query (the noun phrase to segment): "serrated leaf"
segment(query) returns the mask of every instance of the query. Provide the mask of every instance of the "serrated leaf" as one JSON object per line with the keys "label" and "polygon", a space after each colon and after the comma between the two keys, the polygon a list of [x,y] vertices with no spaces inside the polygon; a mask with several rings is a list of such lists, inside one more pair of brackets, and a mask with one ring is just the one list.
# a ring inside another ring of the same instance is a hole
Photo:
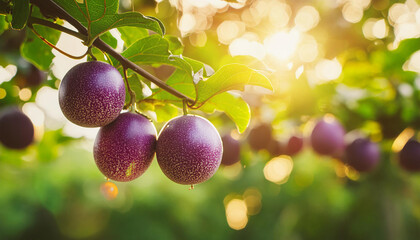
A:
{"label": "serrated leaf", "polygon": [[[40,39],[31,31],[27,31],[27,35],[25,41],[21,46],[20,51],[22,56],[41,70],[47,71],[51,64],[54,57],[52,52],[52,48],[46,44]],[[44,36],[47,40],[53,44],[57,43],[60,36],[61,32],[52,29],[47,27],[41,26],[34,26],[37,32],[42,36]]]}
{"label": "serrated leaf", "polygon": [[268,89],[273,90],[271,83],[264,75],[244,65],[238,64],[230,64],[222,67],[217,72],[207,79],[199,82],[196,85],[197,97],[196,102],[196,106],[199,106],[218,94],[231,90],[243,90],[245,85],[251,85],[260,86]]}
{"label": "serrated leaf", "polygon": [[153,35],[139,40],[133,44],[122,53],[122,55],[131,61],[135,63],[140,65],[155,64],[165,64],[170,65],[189,73],[191,78],[192,68],[183,58],[175,56],[170,55],[169,50],[169,43],[165,39],[158,35]]}
{"label": "serrated leaf", "polygon": [[90,41],[94,40],[100,35],[111,29],[126,26],[130,26],[143,28],[151,30],[163,36],[165,30],[163,24],[157,19],[153,17],[147,17],[138,12],[117,13],[119,4],[118,0],[85,0],[79,3],[75,0],[53,0],[71,15],[83,24],[88,30],[91,37]]}
{"label": "serrated leaf", "polygon": [[12,18],[11,25],[13,29],[17,29],[18,30],[23,29],[26,25],[30,12],[30,7],[29,0],[14,0],[13,3],[12,14]]}
{"label": "serrated leaf", "polygon": [[148,30],[143,28],[129,27],[125,26],[127,27],[119,27],[118,30],[119,31],[121,35],[121,39],[123,40],[125,45],[127,48],[133,44],[135,42],[149,35]]}

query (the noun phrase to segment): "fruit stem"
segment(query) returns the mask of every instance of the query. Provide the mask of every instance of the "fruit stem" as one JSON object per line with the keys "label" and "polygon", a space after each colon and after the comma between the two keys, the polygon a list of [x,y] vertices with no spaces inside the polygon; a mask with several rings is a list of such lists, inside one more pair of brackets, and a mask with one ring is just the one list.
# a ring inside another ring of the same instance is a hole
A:
{"label": "fruit stem", "polygon": [[[140,75],[149,80],[155,84],[159,87],[173,95],[179,98],[184,99],[189,103],[194,104],[195,101],[177,90],[168,85],[163,81],[149,73],[145,70],[129,60],[123,56],[110,46],[104,42],[99,38],[97,38],[93,41],[93,45],[102,51],[106,52],[110,55],[116,59],[121,63],[123,67],[131,69]],[[88,40],[87,39],[88,31],[78,20],[73,17],[68,13],[60,6],[52,0],[31,0],[31,3],[37,6],[41,9],[46,9],[50,12],[54,12],[56,16],[70,23],[74,27],[78,30],[78,37],[81,33],[84,36],[79,38],[84,41]],[[53,24],[48,24],[38,23],[38,24],[57,29],[61,31],[62,27],[59,29]],[[66,31],[67,33],[71,32],[66,30]]]}
{"label": "fruit stem", "polygon": [[188,104],[186,100],[187,99],[183,99],[183,115],[188,115]]}
{"label": "fruit stem", "polygon": [[125,68],[123,69],[124,79],[125,80],[127,87],[127,89],[130,95],[130,111],[134,113],[136,112],[136,95],[134,91],[131,88],[128,81],[127,72],[127,68]]}

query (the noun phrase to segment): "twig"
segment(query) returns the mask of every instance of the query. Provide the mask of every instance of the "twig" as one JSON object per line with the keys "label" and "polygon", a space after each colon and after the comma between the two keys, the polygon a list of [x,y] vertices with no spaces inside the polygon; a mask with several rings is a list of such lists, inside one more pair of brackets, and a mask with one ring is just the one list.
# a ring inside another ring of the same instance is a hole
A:
{"label": "twig", "polygon": [[[107,53],[119,61],[124,68],[131,69],[140,75],[149,80],[161,88],[175,96],[179,98],[186,99],[187,102],[193,104],[195,101],[187,96],[168,85],[164,82],[143,69],[123,56],[117,52],[111,47],[100,39],[98,37],[93,43],[93,45],[102,51]],[[80,32],[77,34],[71,33],[72,30],[65,32],[74,36],[81,34],[85,37],[79,39],[85,40],[87,39],[88,31],[78,20],[74,18],[52,0],[31,0],[31,2],[37,6],[42,9],[47,9],[55,14],[59,18],[65,20],[77,29]],[[58,24],[50,23],[49,26],[58,30],[60,30],[54,27]],[[38,22],[37,24],[43,25],[48,26],[42,23],[45,22]]]}

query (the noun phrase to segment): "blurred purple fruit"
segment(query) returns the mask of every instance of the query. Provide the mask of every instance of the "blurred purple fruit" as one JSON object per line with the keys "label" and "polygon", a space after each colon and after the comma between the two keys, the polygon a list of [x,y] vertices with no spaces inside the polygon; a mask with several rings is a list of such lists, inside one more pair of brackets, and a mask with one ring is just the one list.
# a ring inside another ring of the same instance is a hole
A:
{"label": "blurred purple fruit", "polygon": [[292,136],[288,141],[286,148],[286,154],[290,156],[293,156],[297,154],[302,150],[303,146],[303,138],[299,136]]}
{"label": "blurred purple fruit", "polygon": [[34,127],[30,119],[22,112],[18,108],[10,107],[2,110],[0,114],[0,142],[5,146],[12,149],[23,149],[29,146],[33,142],[34,136]]}
{"label": "blurred purple fruit", "polygon": [[373,170],[378,164],[380,160],[380,149],[377,143],[372,142],[368,139],[362,138],[354,140],[351,144],[346,147],[344,158],[344,162],[360,172],[367,172]]}
{"label": "blurred purple fruit", "polygon": [[272,129],[270,124],[263,123],[253,128],[250,132],[247,139],[250,147],[252,150],[257,151],[264,149],[268,146],[271,140],[272,136]]}
{"label": "blurred purple fruit", "polygon": [[402,168],[408,171],[413,172],[419,172],[420,170],[420,144],[417,140],[412,139],[407,142],[403,148],[399,153],[399,163]]}
{"label": "blurred purple fruit", "polygon": [[343,128],[339,122],[335,120],[331,119],[323,119],[318,122],[314,128],[310,137],[311,143],[313,150],[319,154],[324,155],[331,155],[344,148],[345,144],[344,140],[345,132]]}
{"label": "blurred purple fruit", "polygon": [[233,165],[234,164],[240,161],[240,143],[237,139],[233,138],[230,134],[226,134],[220,139],[222,139],[223,147],[223,152],[221,164],[225,166]]}

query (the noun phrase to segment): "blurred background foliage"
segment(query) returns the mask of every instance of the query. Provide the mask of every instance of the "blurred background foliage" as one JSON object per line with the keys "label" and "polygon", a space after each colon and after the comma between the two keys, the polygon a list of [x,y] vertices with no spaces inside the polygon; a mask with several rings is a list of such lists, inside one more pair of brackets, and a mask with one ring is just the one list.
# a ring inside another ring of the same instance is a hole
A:
{"label": "blurred background foliage", "polygon": [[[396,154],[403,146],[403,140],[413,136],[420,127],[420,112],[418,108],[420,99],[420,7],[418,1],[366,0],[240,0],[232,1],[210,0],[120,0],[120,11],[139,11],[146,15],[156,16],[164,22],[169,34],[179,37],[184,45],[184,55],[203,61],[216,69],[227,63],[243,63],[267,73],[276,91],[272,93],[253,87],[241,94],[252,108],[251,128],[260,123],[271,123],[275,138],[282,140],[293,134],[308,136],[316,119],[327,113],[334,114],[351,134],[362,134],[381,144],[382,162],[373,172],[361,174],[332,158],[316,155],[305,142],[304,151],[293,157],[283,156],[273,159],[267,151],[252,152],[246,142],[247,133],[240,135],[233,133],[242,143],[240,163],[227,167],[221,167],[213,178],[189,191],[187,186],[177,185],[164,177],[155,160],[147,173],[130,183],[116,183],[119,193],[115,200],[107,200],[99,190],[105,179],[95,166],[92,154],[92,145],[97,129],[84,129],[67,122],[61,113],[56,100],[59,80],[75,61],[64,65],[62,56],[55,52],[54,65],[48,73],[48,80],[32,83],[27,79],[33,67],[20,56],[19,48],[25,37],[25,31],[5,30],[0,37],[0,106],[19,105],[34,123],[36,142],[23,151],[9,150],[0,145],[0,239],[417,239],[420,234],[420,176],[405,171],[399,167]],[[222,135],[235,129],[234,125],[226,116],[217,113],[205,116],[215,124]],[[76,45],[62,36],[57,45],[68,51],[77,51]],[[147,69],[163,79],[173,70],[163,67]],[[158,131],[163,123],[156,123]],[[2,31],[8,27],[0,25]]]}

